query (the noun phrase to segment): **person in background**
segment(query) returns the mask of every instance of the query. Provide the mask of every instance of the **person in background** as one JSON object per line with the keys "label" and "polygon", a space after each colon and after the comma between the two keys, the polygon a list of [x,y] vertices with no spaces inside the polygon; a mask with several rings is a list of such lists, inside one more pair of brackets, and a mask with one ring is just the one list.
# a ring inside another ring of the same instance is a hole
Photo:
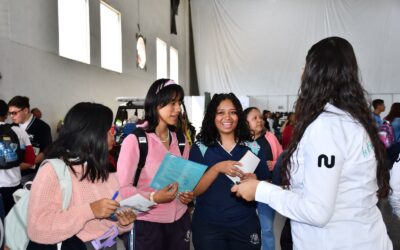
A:
{"label": "person in background", "polygon": [[41,110],[40,110],[37,108],[33,108],[31,111],[32,115],[36,117],[37,119],[41,119],[42,118],[42,114]]}
{"label": "person in background", "polygon": [[158,170],[164,157],[168,153],[188,159],[189,153],[189,146],[186,139],[184,151],[181,156],[176,133],[176,127],[181,111],[181,107],[184,96],[183,88],[171,79],[157,79],[150,87],[146,96],[144,105],[145,113],[145,123],[138,125],[146,134],[148,146],[148,154],[136,186],[133,185],[139,162],[140,150],[138,140],[134,134],[128,135],[122,143],[117,165],[117,173],[121,186],[121,196],[127,198],[138,193],[156,204],[152,209],[145,213],[140,214],[135,224],[135,250],[141,250],[190,250],[190,216],[187,205],[193,200],[193,192],[178,193],[178,183],[173,183],[160,190],[152,189],[150,185]]}
{"label": "person in background", "polygon": [[293,132],[294,127],[296,118],[295,119],[295,115],[293,112],[289,112],[289,113],[285,122],[281,128],[282,140],[282,147],[284,150],[287,149],[288,146],[292,138]]}
{"label": "person in background", "polygon": [[[265,153],[256,142],[252,142],[252,137],[240,101],[233,93],[228,94],[215,94],[208,105],[205,114],[200,133],[196,137],[198,141],[191,148],[189,159],[209,167],[194,190],[196,201],[192,220],[193,242],[195,250],[241,250],[260,249],[261,245],[260,234],[260,223],[256,211],[256,203],[239,199],[230,193],[230,189],[234,183],[229,177],[238,177],[242,179],[255,178],[265,181],[269,175],[266,164]],[[248,151],[257,155],[261,159],[254,172],[245,174],[240,170],[240,160]]]}
{"label": "person in background", "polygon": [[388,121],[391,126],[392,126],[395,138],[395,143],[398,142],[400,142],[400,103],[396,102],[397,103],[393,103],[390,110],[388,115],[383,119],[386,121]]}
{"label": "person in background", "polygon": [[22,176],[22,184],[33,179],[37,171],[38,167],[44,158],[44,151],[52,142],[51,130],[49,125],[42,120],[35,118],[30,112],[30,106],[28,97],[20,96],[15,96],[9,101],[8,105],[10,118],[14,124],[18,124],[21,129],[25,130],[28,134],[36,156],[35,159],[35,164],[33,168],[28,169],[21,172]]}
{"label": "person in background", "polygon": [[[27,249],[48,249],[49,245],[62,241],[70,250],[85,249],[85,245],[90,247],[90,241],[101,237],[112,227],[117,227],[119,234],[130,230],[136,217],[131,209],[116,212],[121,196],[115,197],[115,193],[120,189],[116,174],[108,172],[108,152],[111,146],[113,134],[112,125],[113,114],[109,108],[97,103],[82,102],[73,106],[66,115],[63,126],[57,139],[46,151],[46,159],[57,158],[64,161],[71,174],[72,184],[72,196],[68,209],[64,210],[62,206],[62,194],[57,176],[50,162],[46,162],[40,169],[32,185],[28,210],[28,235],[31,240]],[[115,213],[118,221],[109,220],[110,216]],[[112,247],[107,249],[116,249],[116,244]]]}
{"label": "person in background", "polygon": [[374,110],[373,109],[372,116],[374,120],[376,126],[379,127],[383,124],[383,121],[381,117],[380,116],[381,113],[385,111],[385,105],[383,100],[381,99],[376,99],[372,101],[372,105]]}
{"label": "person in background", "polygon": [[[11,126],[12,131],[18,136],[19,143],[20,148],[23,152],[22,162],[18,165],[12,168],[6,169],[0,169],[0,192],[3,198],[5,215],[9,212],[15,203],[12,195],[17,189],[21,188],[21,170],[28,169],[34,165],[35,155],[27,133],[23,130],[17,126]],[[0,126],[6,126],[5,120],[7,119],[8,111],[8,105],[4,100],[0,100]]]}
{"label": "person in background", "polygon": [[254,200],[268,204],[279,213],[291,219],[293,243],[294,249],[319,249],[390,250],[394,248],[387,234],[387,230],[377,204],[379,199],[387,197],[390,190],[386,162],[385,149],[378,136],[377,129],[370,114],[365,92],[359,80],[359,70],[353,48],[347,40],[337,37],[330,37],[322,40],[312,46],[307,55],[305,68],[301,80],[301,84],[295,110],[297,118],[292,141],[289,145],[287,158],[285,156],[282,172],[283,184],[291,189],[283,189],[270,183],[251,179],[234,186],[231,191],[247,200]]}
{"label": "person in background", "polygon": [[[263,118],[258,108],[254,107],[250,107],[246,109],[245,108],[244,112],[247,122],[251,131],[253,135],[253,140],[257,141],[258,145],[260,145],[260,150],[266,151],[265,152],[267,164],[273,160],[273,156],[270,144],[266,138]],[[262,250],[271,250],[275,249],[275,242],[273,230],[275,211],[270,207],[266,204],[262,203],[257,203],[257,209],[260,223],[261,227]],[[268,173],[267,180],[268,181],[272,182],[272,170],[269,169]]]}
{"label": "person in background", "polygon": [[268,131],[274,133],[273,128],[273,122],[274,122],[272,118],[272,114],[271,111],[267,110],[263,110],[263,115],[264,125],[267,130]]}

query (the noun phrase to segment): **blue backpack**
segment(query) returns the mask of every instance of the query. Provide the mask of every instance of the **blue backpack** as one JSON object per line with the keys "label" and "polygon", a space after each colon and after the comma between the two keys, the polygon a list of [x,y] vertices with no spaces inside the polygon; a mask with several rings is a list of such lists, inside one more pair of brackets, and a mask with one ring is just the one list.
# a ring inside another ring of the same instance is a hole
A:
{"label": "blue backpack", "polygon": [[0,127],[0,169],[8,169],[16,167],[22,162],[23,156],[23,151],[21,148],[17,134],[12,130],[12,125],[8,124],[1,124]]}

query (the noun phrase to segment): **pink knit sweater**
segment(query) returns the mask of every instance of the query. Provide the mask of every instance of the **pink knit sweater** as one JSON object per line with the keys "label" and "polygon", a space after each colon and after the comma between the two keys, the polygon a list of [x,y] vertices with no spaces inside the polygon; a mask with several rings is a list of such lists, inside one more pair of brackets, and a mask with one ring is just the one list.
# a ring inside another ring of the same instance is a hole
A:
{"label": "pink knit sweater", "polygon": [[[106,219],[96,219],[90,207],[90,203],[103,198],[111,198],[115,192],[119,189],[119,184],[115,174],[111,173],[107,181],[92,183],[87,180],[79,181],[82,171],[82,165],[74,166],[78,176],[71,173],[73,191],[71,201],[68,209],[62,210],[62,195],[57,176],[53,168],[47,162],[39,171],[35,178],[32,186],[29,204],[28,219],[28,236],[32,241],[43,244],[54,244],[69,238],[75,235],[85,242],[95,239],[104,234],[110,227],[117,223]],[[119,227],[120,233],[128,231],[132,228],[132,224],[126,227]],[[120,201],[119,195],[116,200]]]}
{"label": "pink knit sweater", "polygon": [[281,145],[278,140],[274,134],[268,131],[267,131],[265,135],[266,138],[270,145],[273,157],[272,164],[273,162],[273,166],[275,166],[277,160],[280,154],[281,154],[283,150]]}
{"label": "pink knit sweater", "polygon": [[[151,192],[156,191],[149,186],[157,171],[162,161],[167,152],[168,152],[180,157],[180,152],[177,138],[175,133],[173,132],[171,137],[172,141],[169,150],[167,150],[155,133],[146,133],[148,141],[148,153],[145,165],[141,172],[137,187],[133,187],[133,180],[136,172],[140,154],[137,140],[133,134],[126,137],[122,144],[117,166],[117,173],[121,187],[121,194],[124,199],[138,193],[147,198]],[[168,203],[158,204],[146,213],[139,214],[137,218],[139,220],[163,223],[171,223],[180,219],[187,209],[187,206],[181,203],[178,198]],[[189,145],[186,143],[182,158],[187,159],[189,154]]]}

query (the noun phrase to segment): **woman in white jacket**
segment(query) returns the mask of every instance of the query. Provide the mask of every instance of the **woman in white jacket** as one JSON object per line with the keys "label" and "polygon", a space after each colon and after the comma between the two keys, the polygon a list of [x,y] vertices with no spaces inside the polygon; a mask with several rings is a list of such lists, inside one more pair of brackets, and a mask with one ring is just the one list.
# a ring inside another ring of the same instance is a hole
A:
{"label": "woman in white jacket", "polygon": [[288,156],[284,159],[283,173],[283,182],[289,189],[283,189],[270,183],[254,180],[244,181],[231,190],[247,200],[254,200],[266,203],[278,212],[291,219],[294,249],[314,249],[389,250],[393,248],[380,212],[376,205],[379,198],[387,197],[389,189],[384,149],[378,137],[359,78],[356,58],[351,44],[343,38],[331,37],[322,40],[311,47],[306,58],[306,65],[302,76],[298,99],[296,103],[295,113],[298,118],[294,131],[292,140],[288,148]]}

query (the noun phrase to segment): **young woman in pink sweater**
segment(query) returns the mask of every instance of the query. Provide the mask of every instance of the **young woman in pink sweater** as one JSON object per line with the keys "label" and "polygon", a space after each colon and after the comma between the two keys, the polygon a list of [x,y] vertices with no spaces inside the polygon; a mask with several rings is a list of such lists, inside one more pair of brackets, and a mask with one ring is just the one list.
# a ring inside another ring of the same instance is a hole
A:
{"label": "young woman in pink sweater", "polygon": [[186,205],[193,200],[193,192],[177,193],[178,187],[177,183],[172,183],[159,191],[149,187],[164,157],[168,153],[187,159],[189,154],[189,146],[187,141],[182,155],[181,155],[175,130],[179,117],[184,94],[182,87],[170,79],[158,79],[150,86],[144,103],[145,113],[145,123],[141,125],[146,134],[148,146],[148,152],[145,164],[141,172],[136,186],[132,185],[137,170],[140,153],[137,137],[133,134],[129,135],[123,141],[117,165],[117,173],[121,186],[121,194],[125,198],[138,193],[157,204],[152,209],[139,215],[135,224],[135,250],[190,250],[190,216]]}
{"label": "young woman in pink sweater", "polygon": [[[63,198],[57,176],[49,162],[44,164],[39,171],[32,185],[28,215],[28,235],[31,240],[27,249],[57,249],[54,243],[63,242],[63,249],[86,249],[86,245],[91,249],[90,242],[102,236],[112,227],[116,227],[120,233],[128,231],[132,228],[132,224],[136,217],[132,210],[119,212],[115,212],[119,205],[120,196],[114,197],[115,192],[119,190],[119,184],[116,175],[108,172],[108,151],[112,145],[114,133],[111,126],[113,115],[110,109],[100,104],[90,103],[77,103],[66,115],[63,126],[58,138],[51,146],[46,154],[46,158],[58,158],[63,160],[70,170],[72,182],[72,196],[68,209],[62,209]],[[114,212],[118,220],[114,221],[109,219]],[[105,249],[116,249],[116,245],[112,248]]]}

